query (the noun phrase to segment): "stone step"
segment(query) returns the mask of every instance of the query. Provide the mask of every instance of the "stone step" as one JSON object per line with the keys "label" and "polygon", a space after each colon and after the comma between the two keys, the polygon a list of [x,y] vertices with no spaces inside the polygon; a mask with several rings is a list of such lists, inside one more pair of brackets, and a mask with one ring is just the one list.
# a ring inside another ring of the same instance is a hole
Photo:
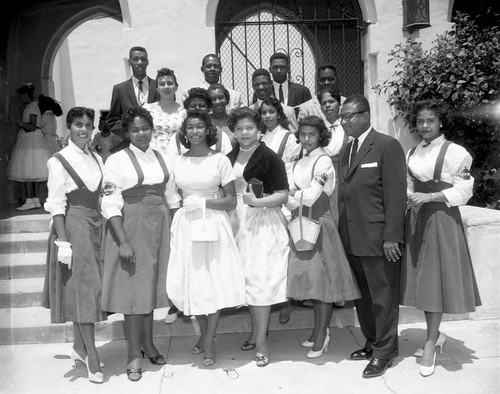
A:
{"label": "stone step", "polygon": [[44,277],[39,278],[25,278],[0,280],[0,308],[18,308],[36,306],[41,306],[44,283]]}
{"label": "stone step", "polygon": [[[50,324],[50,311],[42,307],[25,307],[27,308],[0,309],[0,345],[39,343],[73,342],[73,332],[72,323]],[[167,312],[167,308],[161,308],[154,311],[154,325],[153,330],[155,337],[187,336],[198,335],[199,331],[196,321],[187,317],[180,317],[174,324],[166,325],[163,320]],[[273,306],[269,327],[270,331],[292,330],[299,329],[312,329],[314,318],[312,309],[294,305],[290,321],[286,325],[279,324],[279,310]],[[237,333],[250,332],[250,317],[247,307],[222,310],[217,333]],[[107,341],[126,338],[122,313],[108,316],[108,320],[96,324],[96,340],[103,340]],[[338,327],[359,326],[355,310],[350,302],[343,309],[334,309],[330,323],[330,327]],[[400,324],[425,321],[423,313],[413,308],[400,307]],[[469,315],[451,315],[445,314],[443,320],[467,320]]]}
{"label": "stone step", "polygon": [[0,280],[24,278],[37,278],[45,276],[46,257],[46,253],[28,253],[0,254]]}
{"label": "stone step", "polygon": [[49,226],[51,215],[47,213],[38,213],[36,214],[14,216],[7,218],[0,219],[0,234],[23,233],[44,232],[49,231]]}
{"label": "stone step", "polygon": [[25,253],[33,253],[46,252],[49,234],[46,230],[45,232],[27,233],[18,233],[0,234],[0,254]]}

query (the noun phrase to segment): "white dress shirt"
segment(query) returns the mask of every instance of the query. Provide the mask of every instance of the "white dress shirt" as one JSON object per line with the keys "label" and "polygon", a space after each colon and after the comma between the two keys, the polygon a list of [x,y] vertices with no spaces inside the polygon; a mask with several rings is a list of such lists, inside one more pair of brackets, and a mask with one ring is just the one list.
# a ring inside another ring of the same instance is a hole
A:
{"label": "white dress shirt", "polygon": [[133,85],[134,87],[135,97],[138,98],[140,97],[140,101],[139,99],[137,104],[142,105],[146,103],[148,99],[149,87],[149,80],[147,76],[141,80],[143,82],[141,95],[139,97],[139,79],[134,76],[132,76]]}
{"label": "white dress shirt", "polygon": [[[120,151],[108,157],[104,166],[104,180],[103,184],[110,183],[115,187],[114,191],[109,195],[103,196],[101,206],[103,216],[107,219],[116,216],[120,216],[124,203],[122,192],[138,184],[138,178],[137,173],[128,155],[125,151]],[[164,179],[164,173],[152,149],[148,148],[145,153],[130,143],[130,149],[134,154],[143,172],[144,176],[143,185],[150,185],[162,183]],[[178,208],[180,205],[180,197],[176,190],[171,171],[172,167],[167,159],[163,156],[169,172],[169,179],[166,186],[165,194],[169,208]]]}
{"label": "white dress shirt", "polygon": [[[49,212],[52,216],[65,214],[67,197],[66,194],[79,188],[57,158],[53,157],[47,161],[48,173],[48,180],[47,184],[48,190],[48,197],[44,205],[44,209]],[[69,139],[68,145],[59,152],[65,158],[82,180],[89,191],[93,192],[97,190],[102,176],[101,169],[103,165],[102,160],[99,155],[94,154],[98,162],[88,153],[85,153]]]}
{"label": "white dress shirt", "polygon": [[288,100],[288,80],[285,80],[282,84],[272,81],[274,90],[274,95],[279,101],[279,88],[280,84],[282,86],[284,101],[282,104],[287,104]]}
{"label": "white dress shirt", "polygon": [[[446,198],[448,206],[457,206],[466,204],[468,200],[472,197],[473,192],[474,178],[462,170],[470,170],[473,159],[466,149],[459,145],[452,143],[448,148],[444,160],[441,176],[441,181],[452,184],[453,186],[442,191]],[[416,148],[408,163],[409,168],[415,177],[421,181],[428,181],[433,179],[435,165],[438,156],[445,139],[443,135],[431,141],[430,145],[424,147],[426,141],[422,141]],[[414,185],[410,176],[408,176],[407,190],[409,194],[414,192]],[[407,154],[407,162],[408,160],[409,151]]]}

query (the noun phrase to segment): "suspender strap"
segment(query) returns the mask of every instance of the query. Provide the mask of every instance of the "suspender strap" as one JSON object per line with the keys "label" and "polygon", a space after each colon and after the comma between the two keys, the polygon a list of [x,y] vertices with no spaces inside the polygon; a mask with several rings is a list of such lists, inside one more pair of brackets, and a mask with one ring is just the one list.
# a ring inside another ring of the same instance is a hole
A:
{"label": "suspender strap", "polygon": [[168,181],[169,177],[169,175],[167,167],[165,162],[162,156],[158,151],[154,150],[153,151],[163,171],[164,175],[164,181],[165,183]]}
{"label": "suspender strap", "polygon": [[283,138],[279,147],[277,154],[280,159],[282,159],[284,151],[286,147],[287,142],[289,137],[292,133],[293,132],[287,132]]}
{"label": "suspender strap", "polygon": [[138,178],[138,185],[142,185],[142,184],[144,180],[144,174],[134,154],[130,149],[131,148],[125,148],[124,151],[126,152],[130,159],[136,171]]}
{"label": "suspender strap", "polygon": [[330,157],[329,155],[325,154],[321,154],[320,157],[319,155],[313,165],[311,173],[311,179],[314,179],[314,173],[316,165],[320,158],[324,156],[329,157]]}
{"label": "suspender strap", "polygon": [[437,158],[433,177],[434,181],[439,181],[441,177],[441,174],[445,156],[448,148],[452,141],[446,140],[443,144],[439,153],[438,158]]}
{"label": "suspender strap", "polygon": [[64,157],[63,155],[58,152],[57,152],[52,156],[59,160],[65,170],[66,170],[77,186],[79,188],[86,188],[86,185],[74,169]]}

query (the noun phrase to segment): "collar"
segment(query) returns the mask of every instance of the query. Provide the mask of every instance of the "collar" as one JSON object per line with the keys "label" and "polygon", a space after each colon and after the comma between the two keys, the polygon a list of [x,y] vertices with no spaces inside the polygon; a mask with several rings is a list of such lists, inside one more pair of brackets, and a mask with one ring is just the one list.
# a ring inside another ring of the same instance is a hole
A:
{"label": "collar", "polygon": [[152,149],[149,145],[148,149],[145,152],[140,149],[136,147],[132,144],[130,144],[129,147],[132,152],[137,156],[137,155],[141,156],[139,155],[145,156],[143,155],[150,156],[152,153],[153,155]]}
{"label": "collar", "polygon": [[340,127],[340,121],[339,117],[334,123],[330,123],[325,117],[325,124],[329,130],[332,126],[334,129],[335,130],[339,125]]}
{"label": "collar", "polygon": [[426,143],[425,140],[422,140],[421,143],[420,143],[423,148],[430,146],[428,145],[436,146],[440,145],[445,142],[445,139],[444,134],[441,134],[441,135],[433,140],[429,143]]}
{"label": "collar", "polygon": [[82,154],[89,155],[89,151],[88,148],[87,148],[83,150],[80,148],[74,143],[73,143],[71,139],[69,137],[68,142],[68,146],[74,151],[80,154]]}
{"label": "collar", "polygon": [[[148,80],[148,76],[146,76],[142,79],[143,85],[144,87],[148,87],[149,82]],[[138,85],[139,79],[134,76],[132,76],[132,80],[135,87],[136,86]]]}
{"label": "collar", "polygon": [[[358,152],[359,150],[359,149],[363,143],[363,142],[366,138],[372,129],[372,126],[371,126],[357,138],[358,140]],[[355,138],[351,137],[351,141],[352,140]]]}
{"label": "collar", "polygon": [[302,156],[307,157],[314,158],[319,156],[324,153],[325,153],[323,149],[320,146],[309,153],[304,153],[304,155]]}

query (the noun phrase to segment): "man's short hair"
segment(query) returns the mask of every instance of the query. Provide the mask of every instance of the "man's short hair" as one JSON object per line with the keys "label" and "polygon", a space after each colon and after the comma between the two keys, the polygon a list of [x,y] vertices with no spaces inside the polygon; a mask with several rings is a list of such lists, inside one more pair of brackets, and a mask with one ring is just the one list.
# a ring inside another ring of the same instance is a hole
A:
{"label": "man's short hair", "polygon": [[271,76],[268,70],[261,68],[259,68],[254,71],[252,75],[252,80],[259,76],[265,76],[270,80],[271,80]]}
{"label": "man's short hair", "polygon": [[215,54],[211,53],[212,54],[208,54],[203,57],[202,61],[202,65],[203,67],[205,63],[208,58],[213,57],[217,59],[218,59],[219,63],[221,63],[220,57]]}
{"label": "man's short hair", "polygon": [[140,46],[136,46],[132,47],[129,51],[129,58],[131,57],[132,53],[132,52],[137,51],[145,52],[147,56],[147,51],[144,47]]}
{"label": "man's short hair", "polygon": [[336,77],[338,77],[338,75],[337,70],[335,66],[331,64],[325,64],[320,66],[319,66],[317,71],[317,75],[319,75],[321,71],[328,69],[329,69],[333,70]]}
{"label": "man's short hair", "polygon": [[362,108],[364,108],[364,111],[370,112],[370,106],[368,101],[366,97],[362,95],[358,94],[355,94],[350,96],[344,101],[343,106],[344,106],[351,103],[359,105]]}
{"label": "man's short hair", "polygon": [[271,55],[269,62],[271,64],[273,60],[278,59],[282,59],[286,60],[287,64],[289,64],[289,56],[286,54],[282,52],[276,52]]}

